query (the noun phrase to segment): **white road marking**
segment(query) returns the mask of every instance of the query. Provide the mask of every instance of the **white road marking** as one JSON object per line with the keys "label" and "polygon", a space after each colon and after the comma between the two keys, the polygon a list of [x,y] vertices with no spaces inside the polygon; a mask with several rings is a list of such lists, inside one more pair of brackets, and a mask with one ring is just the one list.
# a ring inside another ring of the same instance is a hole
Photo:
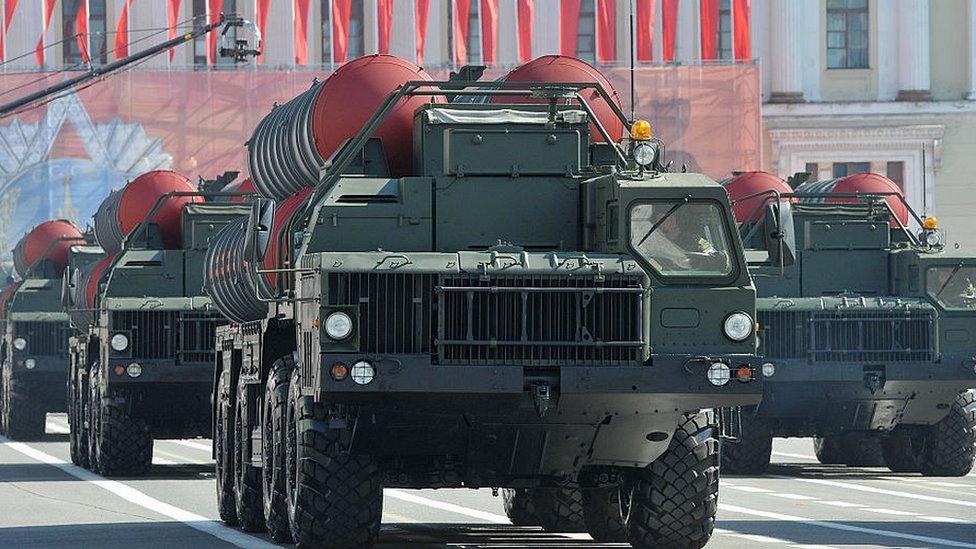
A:
{"label": "white road marking", "polygon": [[724,488],[731,488],[735,490],[753,493],[771,493],[774,491],[767,489],[750,486],[740,485],[735,485],[731,486],[727,483],[723,483],[722,486]]}
{"label": "white road marking", "polygon": [[169,442],[187,447],[192,448],[199,450],[208,452],[208,453],[212,451],[212,445],[193,440],[166,440]]}
{"label": "white road marking", "polygon": [[803,501],[813,501],[819,498],[797,494],[787,493],[771,493],[770,495],[787,499]]}
{"label": "white road marking", "polygon": [[410,493],[395,489],[385,489],[384,495],[400,500],[450,512],[496,524],[511,524],[510,520],[507,516],[495,514],[436,500]]}
{"label": "white road marking", "polygon": [[938,486],[953,488],[970,488],[974,486],[970,484],[961,483],[947,482],[937,482],[933,481],[929,483]]}
{"label": "white road marking", "polygon": [[194,459],[184,456],[156,448],[154,450],[154,454],[158,453],[164,456],[168,459],[170,459],[172,464],[191,465],[208,465],[213,462],[210,460],[206,460]]}
{"label": "white road marking", "polygon": [[713,533],[743,539],[757,543],[778,544],[790,543],[786,540],[759,535],[753,534],[748,534],[721,528],[715,528]]}
{"label": "white road marking", "polygon": [[920,519],[935,522],[951,523],[956,524],[961,524],[976,525],[976,522],[969,521],[961,519],[937,516],[919,516]]}
{"label": "white road marking", "polygon": [[163,458],[154,456],[152,459],[152,465],[176,465],[176,462]]}
{"label": "white road marking", "polygon": [[817,461],[817,457],[803,454],[790,453],[784,452],[772,452],[773,455],[797,459],[800,459],[813,461]]}
{"label": "white road marking", "polygon": [[830,522],[783,514],[756,510],[727,504],[719,504],[719,508],[729,512],[781,521],[788,521],[831,529],[872,535],[882,537],[910,540],[930,544],[976,549],[976,544],[947,539],[912,534],[850,525],[838,522]]}
{"label": "white road marking", "polygon": [[190,512],[153,498],[121,482],[106,479],[82,468],[38,450],[24,443],[10,441],[4,437],[0,437],[0,443],[33,460],[53,466],[81,480],[103,489],[131,503],[169,518],[201,532],[212,536],[223,541],[245,549],[271,549],[277,546],[228,527],[219,522]]}
{"label": "white road marking", "polygon": [[867,511],[882,514],[901,516],[918,516],[918,513],[896,510],[884,508],[866,508],[865,511]]}
{"label": "white road marking", "polygon": [[56,434],[70,434],[70,428],[66,425],[61,424],[55,421],[47,420],[45,426],[47,431]]}
{"label": "white road marking", "polygon": [[769,478],[782,479],[829,486],[864,492],[880,494],[910,499],[970,507],[976,508],[976,500],[970,500],[970,501],[946,498],[885,489],[845,482],[797,477],[783,476],[773,476]]}
{"label": "white road marking", "polygon": [[865,507],[864,505],[843,501],[824,500],[820,500],[819,503],[843,508],[858,508]]}

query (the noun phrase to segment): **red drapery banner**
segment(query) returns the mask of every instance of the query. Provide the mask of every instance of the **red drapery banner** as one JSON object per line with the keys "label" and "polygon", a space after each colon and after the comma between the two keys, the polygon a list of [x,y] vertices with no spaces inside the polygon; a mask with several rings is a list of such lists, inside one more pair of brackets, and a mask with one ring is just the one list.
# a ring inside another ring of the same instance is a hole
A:
{"label": "red drapery banner", "polygon": [[662,57],[664,61],[673,61],[675,57],[676,33],[678,5],[678,0],[662,0]]}
{"label": "red drapery banner", "polygon": [[394,0],[377,0],[378,36],[378,49],[380,54],[388,54],[390,49],[390,44],[393,18]]}
{"label": "red drapery banner", "polygon": [[5,60],[5,38],[9,29],[10,23],[19,0],[6,0],[4,4],[4,11],[2,24],[0,24],[0,61]]}
{"label": "red drapery banner", "polygon": [[701,56],[702,60],[714,60],[718,58],[717,51],[718,27],[719,11],[719,0],[700,0]]}
{"label": "red drapery banner", "polygon": [[560,53],[565,56],[575,56],[576,52],[578,29],[581,0],[561,0],[560,19]]}
{"label": "red drapery banner", "polygon": [[35,48],[35,59],[38,66],[43,66],[45,58],[45,38],[55,6],[56,0],[45,0],[42,15],[42,25],[41,34]]}
{"label": "red drapery banner", "polygon": [[308,60],[308,47],[307,43],[308,21],[308,16],[310,4],[310,0],[294,0],[294,41],[295,61],[296,65],[303,66],[307,64]]}
{"label": "red drapery banner", "polygon": [[471,0],[453,0],[453,38],[454,64],[459,67],[467,63],[468,56],[467,45],[469,30]]}
{"label": "red drapery banner", "polygon": [[[177,25],[179,22],[179,17],[181,4],[181,0],[168,0],[167,7],[167,16],[168,38],[173,40],[177,35]],[[170,62],[173,61],[175,54],[175,48],[170,48],[169,53]]]}
{"label": "red drapery banner", "polygon": [[416,61],[418,65],[423,65],[424,59],[424,54],[425,42],[429,12],[430,0],[415,0],[416,52]]}
{"label": "red drapery banner", "polygon": [[351,16],[351,0],[332,0],[332,54],[334,63],[343,63],[347,61],[349,40],[349,27]]}
{"label": "red drapery banner", "polygon": [[88,0],[78,0],[77,12],[74,24],[76,39],[81,55],[82,61],[86,63],[90,62],[90,56],[89,51],[90,47],[88,21]]}
{"label": "red drapery banner", "polygon": [[636,57],[638,61],[653,61],[653,56],[652,47],[653,43],[655,0],[636,0]]}
{"label": "red drapery banner", "polygon": [[116,59],[122,58],[128,56],[128,14],[130,5],[133,0],[122,0],[119,18],[116,27],[116,33],[114,39],[114,54]]}
{"label": "red drapery banner", "polygon": [[267,44],[266,31],[267,20],[270,8],[271,0],[256,0],[255,8],[256,16],[256,24],[261,35],[261,52],[257,59],[257,64],[263,64],[264,59],[263,52],[265,44]]}
{"label": "red drapery banner", "polygon": [[[208,12],[207,17],[208,23],[211,24],[219,22],[224,0],[208,0],[207,7]],[[207,60],[209,65],[214,65],[216,61],[216,48],[219,31],[215,31],[207,34],[206,38],[207,52]]]}
{"label": "red drapery banner", "polygon": [[481,0],[480,8],[483,62],[487,65],[493,65],[496,61],[498,26],[498,0]]}
{"label": "red drapery banner", "polygon": [[732,8],[733,24],[733,38],[734,56],[735,60],[751,60],[751,54],[750,25],[751,0],[733,0]]}
{"label": "red drapery banner", "polygon": [[596,55],[599,62],[611,62],[616,60],[616,4],[615,0],[596,0],[597,38],[598,42]]}
{"label": "red drapery banner", "polygon": [[519,61],[524,63],[532,60],[532,44],[534,13],[534,5],[533,0],[518,0],[517,7],[518,33]]}

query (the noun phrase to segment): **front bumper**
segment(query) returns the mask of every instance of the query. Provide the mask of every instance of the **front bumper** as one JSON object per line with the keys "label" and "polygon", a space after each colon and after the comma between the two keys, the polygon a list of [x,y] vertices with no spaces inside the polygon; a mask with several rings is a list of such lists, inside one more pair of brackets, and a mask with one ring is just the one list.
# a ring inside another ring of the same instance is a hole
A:
{"label": "front bumper", "polygon": [[976,386],[976,373],[972,359],[965,357],[942,357],[941,362],[908,362],[884,364],[842,363],[809,363],[804,360],[772,360],[776,367],[775,375],[765,380],[764,397],[757,410],[757,416],[772,421],[774,435],[793,436],[825,435],[846,430],[889,430],[900,424],[933,424],[945,417],[952,402],[961,391]]}
{"label": "front bumper", "polygon": [[[14,380],[37,380],[50,379],[55,380],[62,385],[66,383],[69,367],[69,360],[66,356],[50,355],[29,355],[15,352],[12,358],[11,371]],[[32,359],[34,364],[32,368],[27,367],[27,359]]]}
{"label": "front bumper", "polygon": [[[150,359],[111,357],[108,362],[105,378],[111,384],[181,383],[203,383],[209,386],[213,381],[214,362],[178,362],[173,359]],[[141,367],[141,374],[137,377],[133,377],[128,374],[128,366],[137,362]],[[122,371],[119,373],[119,365]]]}

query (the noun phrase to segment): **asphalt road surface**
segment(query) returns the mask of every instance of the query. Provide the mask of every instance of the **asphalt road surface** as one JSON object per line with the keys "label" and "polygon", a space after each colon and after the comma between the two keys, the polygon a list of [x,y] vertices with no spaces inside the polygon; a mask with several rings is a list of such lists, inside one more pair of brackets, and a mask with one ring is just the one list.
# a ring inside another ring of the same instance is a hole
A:
{"label": "asphalt road surface", "polygon": [[[156,441],[152,474],[145,478],[108,480],[70,464],[65,416],[49,414],[46,440],[22,444],[0,438],[0,547],[234,547],[257,548],[274,546],[266,537],[249,535],[222,525],[217,518],[209,440]],[[709,548],[751,548],[976,547],[976,472],[966,477],[941,479],[889,473],[886,469],[855,469],[817,464],[810,439],[776,440],[773,458],[775,465],[767,476],[726,476],[722,477],[718,527]],[[549,534],[536,529],[512,527],[504,515],[501,499],[484,490],[386,490],[381,547],[476,548],[627,547],[621,544],[598,544],[581,534]]]}

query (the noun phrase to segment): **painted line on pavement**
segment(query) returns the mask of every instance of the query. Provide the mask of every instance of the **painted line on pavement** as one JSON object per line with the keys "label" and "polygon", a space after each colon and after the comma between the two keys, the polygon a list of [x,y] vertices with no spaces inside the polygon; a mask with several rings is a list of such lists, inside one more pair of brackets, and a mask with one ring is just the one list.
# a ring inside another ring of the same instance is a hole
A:
{"label": "painted line on pavement", "polygon": [[829,500],[820,500],[819,503],[843,508],[860,508],[865,507],[865,505],[853,503],[852,502]]}
{"label": "painted line on pavement", "polygon": [[228,527],[219,522],[190,512],[153,498],[123,483],[107,479],[61,459],[43,452],[23,443],[11,441],[0,436],[0,443],[33,460],[56,467],[74,477],[103,489],[131,503],[174,520],[196,530],[241,548],[250,549],[269,549],[277,546]]}
{"label": "painted line on pavement", "polygon": [[953,540],[913,534],[850,525],[839,522],[831,522],[777,513],[762,511],[726,504],[719,504],[719,508],[729,512],[781,521],[786,521],[831,529],[872,535],[882,537],[910,540],[928,544],[935,544],[953,547],[960,547],[972,549],[976,549],[976,544],[969,543]]}
{"label": "painted line on pavement", "polygon": [[721,486],[723,488],[730,488],[735,490],[747,492],[752,493],[771,493],[774,491],[768,489],[755,487],[751,486],[741,485],[730,485],[727,483],[722,483]]}
{"label": "painted line on pavement", "polygon": [[814,461],[818,461],[816,457],[808,455],[802,454],[791,453],[774,451],[772,455],[797,459],[801,459]]}
{"label": "painted line on pavement", "polygon": [[788,499],[802,501],[815,501],[819,499],[815,497],[798,494],[788,493],[774,493],[769,494],[772,496]]}
{"label": "painted line on pavement", "polygon": [[67,425],[51,420],[47,420],[45,425],[46,431],[55,434],[70,434],[70,429]]}
{"label": "painted line on pavement", "polygon": [[850,490],[887,495],[910,499],[970,507],[976,508],[976,500],[970,501],[939,497],[885,489],[844,482],[821,479],[815,479],[791,476],[781,476],[775,475],[767,478],[774,478],[842,488]]}
{"label": "painted line on pavement", "polygon": [[872,512],[882,514],[900,516],[918,516],[921,514],[912,512],[896,510],[884,508],[865,508],[864,511]]}
{"label": "painted line on pavement", "polygon": [[385,489],[384,495],[400,500],[425,506],[462,515],[492,523],[499,524],[511,524],[510,519],[506,516],[469,508],[409,493],[396,489]]}
{"label": "painted line on pavement", "polygon": [[212,446],[209,444],[207,444],[193,440],[165,440],[168,442],[203,451],[210,453],[212,450]]}

